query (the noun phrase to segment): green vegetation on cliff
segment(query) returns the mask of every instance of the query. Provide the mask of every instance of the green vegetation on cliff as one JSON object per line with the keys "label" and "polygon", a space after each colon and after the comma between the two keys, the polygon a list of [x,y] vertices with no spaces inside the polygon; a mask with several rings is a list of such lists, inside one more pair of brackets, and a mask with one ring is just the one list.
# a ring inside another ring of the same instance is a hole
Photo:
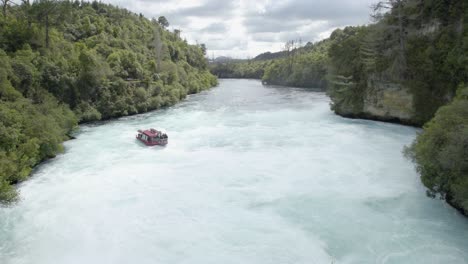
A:
{"label": "green vegetation on cliff", "polygon": [[273,61],[265,70],[265,72],[262,78],[263,82],[270,84],[286,85],[291,86],[302,87],[325,88],[327,83],[326,77],[327,73],[328,57],[328,49],[330,42],[328,39],[314,44],[310,44],[287,53],[284,57]]}
{"label": "green vegetation on cliff", "polygon": [[418,137],[411,147],[406,150],[406,154],[410,156],[417,165],[417,169],[421,176],[422,181],[429,190],[429,194],[434,197],[439,194],[451,204],[468,216],[468,105],[468,87],[461,87],[458,92],[456,99],[448,105],[440,108],[433,119],[424,126],[424,130]]}
{"label": "green vegetation on cliff", "polygon": [[428,193],[433,197],[439,196],[464,213],[468,214],[468,121],[468,88],[459,88],[458,96],[453,100],[458,87],[464,87],[468,80],[468,4],[464,1],[453,1],[433,0],[429,1],[411,0],[393,0],[380,2],[375,7],[377,23],[363,27],[351,27],[335,31],[331,37],[328,93],[332,100],[332,109],[337,113],[344,116],[368,118],[422,125],[426,123],[424,130],[406,152],[415,162],[423,183],[429,189]]}
{"label": "green vegetation on cliff", "polygon": [[260,79],[263,77],[265,69],[273,62],[270,60],[257,60],[232,60],[221,62],[216,62],[210,63],[209,67],[212,74],[213,74],[220,78],[228,78],[251,79]]}
{"label": "green vegetation on cliff", "polygon": [[[369,74],[367,70],[371,70],[365,65],[366,58],[363,54],[363,46],[364,40],[369,31],[369,27],[348,27],[342,30],[339,29],[333,32],[330,38],[332,42],[328,53],[330,65],[328,74],[329,84],[327,92],[332,100],[332,110],[342,115],[351,116],[356,115],[362,111],[364,103],[365,90],[367,86]],[[374,67],[378,62],[372,61]]]}
{"label": "green vegetation on cliff", "polygon": [[54,156],[62,150],[61,142],[68,138],[67,134],[80,122],[86,122],[140,113],[172,105],[191,94],[216,85],[217,79],[207,71],[207,63],[202,46],[190,45],[179,37],[179,32],[169,32],[166,28],[169,22],[163,17],[151,20],[117,7],[96,2],[38,0],[33,2],[23,1],[21,5],[14,5],[9,1],[3,1],[4,7],[0,16],[0,201],[13,201],[17,196],[11,184],[25,180],[35,165],[44,160]]}
{"label": "green vegetation on cliff", "polygon": [[[394,118],[400,121],[420,125],[430,120],[440,106],[447,104],[452,99],[459,84],[467,80],[467,47],[468,35],[465,23],[468,12],[468,5],[463,1],[452,1],[434,0],[430,1],[410,0],[393,0],[378,3],[375,9],[378,22],[366,27],[349,27],[343,30],[337,30],[331,35],[332,42],[329,53],[331,63],[329,75],[330,82],[329,93],[332,99],[335,112],[347,116],[366,117],[388,119]],[[391,111],[401,112],[396,103],[390,111],[382,106],[382,112],[389,111],[388,116],[379,116],[372,111],[380,106],[372,101],[383,100],[375,97],[375,89],[383,86],[392,87],[394,91],[401,90],[408,91],[410,106],[402,106],[410,110],[394,115]]]}

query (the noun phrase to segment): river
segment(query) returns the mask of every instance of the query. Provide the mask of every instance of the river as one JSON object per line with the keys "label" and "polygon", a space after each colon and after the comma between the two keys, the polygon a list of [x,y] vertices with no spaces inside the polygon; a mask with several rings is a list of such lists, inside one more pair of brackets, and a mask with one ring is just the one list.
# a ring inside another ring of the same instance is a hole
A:
{"label": "river", "polygon": [[[22,200],[15,206],[0,208],[0,264],[91,263],[204,263],[242,264],[289,263],[468,263],[468,220],[442,201],[428,198],[413,166],[402,154],[402,148],[412,142],[417,132],[414,128],[378,122],[346,119],[335,115],[329,110],[329,100],[323,92],[285,87],[266,87],[253,80],[221,80],[218,87],[190,97],[174,107],[149,113],[81,127],[75,139],[65,143],[65,153],[39,166],[30,180],[19,186]],[[137,128],[166,128],[170,143],[165,147],[145,147],[134,139]]]}

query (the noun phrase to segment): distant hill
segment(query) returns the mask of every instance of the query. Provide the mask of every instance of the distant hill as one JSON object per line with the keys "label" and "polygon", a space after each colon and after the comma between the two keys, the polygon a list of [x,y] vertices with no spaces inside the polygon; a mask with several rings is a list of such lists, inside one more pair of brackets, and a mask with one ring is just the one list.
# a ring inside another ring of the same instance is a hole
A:
{"label": "distant hill", "polygon": [[286,54],[286,52],[282,51],[278,52],[266,52],[258,55],[253,59],[256,60],[268,60],[277,59],[285,56]]}
{"label": "distant hill", "polygon": [[290,42],[286,44],[288,50],[276,52],[266,52],[259,55],[252,59],[236,60],[224,57],[220,57],[210,63],[209,67],[211,72],[220,78],[245,78],[262,79],[266,84],[283,85],[287,85],[303,87],[325,88],[326,84],[326,77],[327,72],[326,65],[329,40],[325,40],[315,43],[308,42],[305,46],[298,47],[297,42]]}
{"label": "distant hill", "polygon": [[231,57],[225,56],[220,56],[213,59],[209,59],[208,63],[222,63],[239,62],[246,61],[246,59],[236,59]]}
{"label": "distant hill", "polygon": [[[267,51],[269,52],[262,53],[256,56],[253,60],[270,60],[282,58],[288,56],[288,51],[271,52]],[[296,52],[300,52],[310,50],[315,44],[311,42],[308,42],[305,46],[301,46],[297,48],[292,50],[291,52],[295,53]],[[320,43],[319,41],[317,44]]]}
{"label": "distant hill", "polygon": [[221,56],[214,59],[215,60],[210,60],[210,64],[212,62],[217,63],[221,63],[226,62],[233,61],[233,58],[225,56]]}

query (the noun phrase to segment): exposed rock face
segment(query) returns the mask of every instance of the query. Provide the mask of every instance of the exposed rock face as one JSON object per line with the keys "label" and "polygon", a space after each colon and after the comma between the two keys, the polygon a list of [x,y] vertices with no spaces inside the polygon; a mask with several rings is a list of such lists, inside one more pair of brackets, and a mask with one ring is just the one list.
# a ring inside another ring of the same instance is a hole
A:
{"label": "exposed rock face", "polygon": [[[365,27],[354,27],[337,30],[331,35],[332,43],[329,50],[329,56],[328,93],[332,101],[332,108],[337,114],[347,117],[368,119],[400,123],[408,125],[420,126],[432,119],[438,108],[450,102],[454,96],[458,86],[466,82],[466,56],[467,38],[466,23],[462,12],[458,12],[457,17],[452,14],[450,18],[430,18],[422,16],[418,21],[409,22],[403,27],[396,29],[395,21],[399,20],[398,10],[393,10],[391,15],[394,20],[383,20],[376,24]],[[406,10],[416,16],[422,15],[413,10]],[[447,12],[451,8],[452,3],[447,3]]]}
{"label": "exposed rock face", "polygon": [[374,78],[369,78],[363,97],[362,104],[358,105],[357,104],[344,101],[335,103],[333,108],[336,113],[344,117],[368,119],[381,121],[399,123],[408,125],[421,126],[416,119],[415,113],[414,96],[409,92],[407,88],[399,84],[394,83]]}
{"label": "exposed rock face", "polygon": [[396,121],[407,124],[415,124],[414,117],[415,110],[413,100],[413,96],[405,88],[398,84],[370,79],[368,82],[368,86],[364,98],[363,107],[362,111],[364,115],[385,121]]}
{"label": "exposed rock face", "polygon": [[436,18],[428,23],[424,24],[420,29],[414,32],[415,33],[421,35],[430,35],[435,33],[439,31],[441,23]]}

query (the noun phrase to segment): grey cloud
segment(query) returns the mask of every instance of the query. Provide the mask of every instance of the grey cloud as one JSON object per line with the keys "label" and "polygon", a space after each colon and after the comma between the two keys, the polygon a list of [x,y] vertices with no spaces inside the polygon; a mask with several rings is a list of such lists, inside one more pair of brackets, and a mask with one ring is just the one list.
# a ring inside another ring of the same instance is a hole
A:
{"label": "grey cloud", "polygon": [[[316,41],[324,37],[334,28],[349,25],[363,24],[369,22],[370,5],[377,0],[277,0],[265,1],[266,5],[262,6],[262,0],[201,0],[198,6],[183,6],[179,0],[135,0],[131,1],[119,0],[103,0],[103,1],[119,5],[137,13],[141,12],[149,18],[164,15],[169,21],[172,27],[181,29],[183,33],[189,40],[205,43],[210,50],[219,50],[228,51],[232,54],[240,50],[245,54],[248,47],[259,53],[277,48],[280,44],[290,39],[302,38],[304,42],[311,41]],[[159,4],[163,4],[164,8],[159,8]],[[207,21],[213,21],[207,25]],[[230,35],[226,36],[227,31]]]}
{"label": "grey cloud", "polygon": [[264,16],[260,16],[250,17],[245,20],[244,24],[250,33],[271,32],[278,32],[291,30],[296,28],[301,25],[302,21],[300,20],[279,20],[268,16]]}
{"label": "grey cloud", "polygon": [[[190,17],[195,18],[206,18],[223,19],[230,18],[233,14],[235,7],[236,1],[232,0],[218,1],[220,0],[206,0],[199,5],[200,6],[188,7],[180,6],[180,9],[173,11],[168,12],[164,14],[171,24],[175,25],[178,27],[184,28],[194,26],[191,23]],[[209,32],[214,33],[220,32],[220,27],[213,26],[213,31],[209,31],[209,28],[202,29],[201,31],[205,33]],[[139,0],[142,1],[150,1],[148,0]]]}
{"label": "grey cloud", "polygon": [[[246,13],[245,23],[250,32],[279,32],[293,28],[295,24],[307,21],[327,21],[330,27],[337,26],[341,26],[349,24],[362,24],[368,22],[369,14],[369,6],[375,0],[352,0],[348,1],[338,0],[330,0],[326,1],[320,0],[295,0],[284,2],[276,2],[265,7],[265,11],[261,14],[252,10]],[[276,29],[276,31],[272,31],[272,28]]]}
{"label": "grey cloud", "polygon": [[233,13],[236,1],[230,0],[226,0],[222,1],[218,0],[207,0],[200,5],[193,7],[188,7],[184,8],[183,6],[177,11],[170,13],[172,15],[176,15],[202,17],[216,17],[225,16]]}
{"label": "grey cloud", "polygon": [[276,6],[270,12],[272,16],[280,18],[285,16],[289,18],[309,18],[316,19],[337,20],[353,18],[358,18],[367,17],[369,11],[362,7],[368,7],[371,1],[360,0],[356,1],[328,0],[329,1],[315,0],[296,0],[294,1],[290,1],[289,4],[282,6]]}
{"label": "grey cloud", "polygon": [[[135,12],[140,12],[149,17],[158,17],[164,15],[172,25],[176,25],[177,27],[190,26],[190,22],[189,17],[202,18],[223,18],[230,17],[235,9],[237,1],[235,0],[225,0],[221,1],[217,0],[204,0],[199,6],[183,6],[176,0],[136,0],[132,1],[116,0],[104,0],[107,2],[119,5]],[[152,5],[161,4],[166,4],[172,2],[177,9],[173,10],[155,10],[151,9]],[[142,3],[144,7],[148,7],[141,10],[136,10],[137,5]]]}
{"label": "grey cloud", "polygon": [[201,32],[210,33],[223,33],[227,31],[227,29],[228,29],[224,23],[213,23],[208,26],[200,30]]}
{"label": "grey cloud", "polygon": [[252,40],[259,42],[276,42],[284,43],[290,40],[301,40],[305,43],[311,41],[313,42],[319,39],[321,33],[326,31],[330,28],[327,26],[324,27],[307,29],[300,32],[294,31],[272,32],[265,32],[255,33],[251,34]]}
{"label": "grey cloud", "polygon": [[[370,5],[377,1],[373,0],[351,0],[347,1],[339,0],[329,0],[325,1],[321,0],[291,0],[287,1],[279,1],[265,7],[265,13],[278,18],[298,18],[335,19],[343,17],[357,17],[367,16],[370,10]],[[254,12],[250,12],[252,15]]]}
{"label": "grey cloud", "polygon": [[224,50],[243,49],[247,49],[247,42],[244,40],[236,38],[229,38],[218,37],[214,38],[208,38],[203,40],[206,44],[208,49],[213,50]]}

